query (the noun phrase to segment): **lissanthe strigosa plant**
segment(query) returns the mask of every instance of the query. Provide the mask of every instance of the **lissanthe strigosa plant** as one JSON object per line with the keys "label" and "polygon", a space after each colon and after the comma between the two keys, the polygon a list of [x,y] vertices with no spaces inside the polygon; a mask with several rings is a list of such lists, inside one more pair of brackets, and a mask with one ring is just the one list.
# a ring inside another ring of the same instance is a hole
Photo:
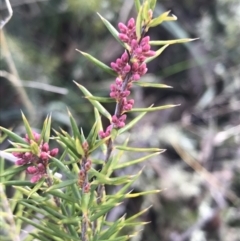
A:
{"label": "lissanthe strigosa plant", "polygon": [[[93,96],[86,88],[75,82],[78,87],[94,107],[95,122],[87,136],[80,128],[69,111],[69,116],[72,130],[70,134],[61,129],[58,131],[54,130],[55,136],[51,138],[61,146],[62,153],[60,154],[58,148],[50,150],[49,143],[51,128],[51,116],[46,117],[41,133],[33,132],[26,118],[22,113],[23,120],[26,130],[25,139],[19,136],[10,130],[0,127],[3,132],[9,136],[13,148],[6,150],[16,157],[16,166],[6,170],[1,175],[3,185],[12,185],[16,191],[21,192],[21,197],[18,196],[18,204],[22,211],[15,214],[15,222],[20,221],[23,230],[25,225],[30,225],[35,228],[29,235],[29,240],[33,240],[98,241],[121,241],[128,240],[136,234],[133,227],[147,224],[137,219],[148,209],[143,210],[131,217],[126,218],[125,215],[113,222],[108,221],[107,216],[110,210],[119,205],[126,199],[151,193],[157,193],[159,190],[149,190],[145,192],[131,193],[131,185],[140,175],[142,170],[134,175],[128,175],[113,177],[114,170],[122,169],[142,162],[151,157],[162,153],[164,149],[154,148],[140,148],[128,146],[128,139],[121,145],[116,145],[118,136],[132,128],[148,112],[174,107],[173,105],[143,108],[133,108],[135,100],[131,98],[131,88],[134,84],[144,87],[166,88],[170,87],[163,84],[140,82],[141,76],[147,73],[147,63],[158,57],[169,44],[189,42],[194,39],[183,39],[163,41],[151,41],[147,34],[149,29],[158,25],[165,21],[173,21],[177,19],[173,14],[169,16],[170,12],[166,12],[155,18],[152,16],[157,0],[146,0],[142,4],[140,0],[135,0],[136,9],[138,14],[136,19],[132,18],[126,23],[118,23],[119,33],[106,19],[99,15],[103,23],[114,37],[124,48],[122,56],[108,66],[87,53],[77,50],[90,61],[107,72],[115,76],[115,82],[111,84],[109,98]],[[138,152],[150,152],[138,159],[121,162],[121,156],[127,151]],[[111,114],[103,107],[102,102],[116,102],[115,112]],[[19,177],[18,173],[24,173],[30,175],[30,181],[11,180],[15,177]],[[127,122],[127,115],[130,111],[141,113],[131,121]],[[106,185],[119,186],[114,193],[106,193],[105,189]],[[101,116],[108,118],[109,124],[106,129],[102,127]],[[156,51],[151,50],[152,45],[163,45]],[[120,231],[126,227],[133,232],[128,234]]]}

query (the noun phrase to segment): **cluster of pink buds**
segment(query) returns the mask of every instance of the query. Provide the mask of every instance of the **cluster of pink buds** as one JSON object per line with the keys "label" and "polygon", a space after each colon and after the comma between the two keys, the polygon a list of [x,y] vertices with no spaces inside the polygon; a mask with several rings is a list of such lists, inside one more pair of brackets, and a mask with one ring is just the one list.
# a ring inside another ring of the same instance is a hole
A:
{"label": "cluster of pink buds", "polygon": [[110,97],[116,100],[117,104],[117,109],[114,116],[112,118],[112,122],[107,128],[105,132],[101,131],[99,134],[102,139],[110,135],[112,128],[121,128],[125,125],[126,115],[122,115],[125,111],[129,111],[133,108],[134,100],[132,99],[128,100],[127,97],[131,94],[130,90],[133,81],[138,81],[147,71],[146,63],[144,61],[149,57],[153,56],[155,52],[151,50],[150,43],[149,45],[150,37],[148,36],[143,37],[145,33],[143,28],[142,36],[139,40],[137,39],[135,21],[132,17],[128,22],[127,25],[120,23],[118,25],[120,31],[119,36],[120,40],[128,45],[128,50],[125,50],[121,57],[116,60],[116,62],[111,62],[111,67],[114,71],[118,73],[118,77],[116,78],[115,83],[110,86]]}
{"label": "cluster of pink buds", "polygon": [[86,161],[82,163],[80,173],[79,171],[78,185],[83,189],[84,193],[88,193],[90,189],[90,184],[87,179],[87,172],[91,169],[92,163],[90,159],[87,159]]}
{"label": "cluster of pink buds", "polygon": [[[58,148],[55,148],[49,151],[49,147],[48,143],[42,143],[40,144],[39,145],[39,154],[37,155],[31,152],[14,152],[13,155],[18,158],[19,158],[16,162],[17,165],[28,165],[27,169],[26,167],[26,172],[29,174],[33,175],[30,182],[34,183],[38,182],[46,173],[46,167],[47,167],[50,156],[55,157],[58,153]],[[33,132],[34,140],[32,140],[36,143],[38,142],[40,138],[40,134]],[[33,141],[29,139],[28,135],[26,135],[25,139],[30,145]]]}

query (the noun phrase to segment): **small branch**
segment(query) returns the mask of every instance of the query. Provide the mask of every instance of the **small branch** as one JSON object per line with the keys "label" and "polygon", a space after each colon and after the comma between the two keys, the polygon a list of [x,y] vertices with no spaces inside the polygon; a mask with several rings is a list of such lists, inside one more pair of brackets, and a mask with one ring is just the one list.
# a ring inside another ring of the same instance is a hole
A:
{"label": "small branch", "polygon": [[9,234],[11,237],[13,241],[20,241],[19,236],[16,232],[18,229],[15,224],[15,221],[10,207],[6,196],[3,189],[3,187],[0,183],[0,199],[2,204],[3,210],[4,211],[5,211],[7,215],[4,215],[9,225]]}
{"label": "small branch", "polygon": [[8,12],[8,14],[5,19],[1,20],[0,23],[0,29],[4,29],[3,28],[11,18],[13,14],[13,11],[10,3],[9,0],[5,0],[6,6],[6,8]]}
{"label": "small branch", "polygon": [[5,58],[9,68],[12,76],[11,81],[12,84],[16,90],[22,102],[28,113],[31,120],[35,117],[35,110],[29,98],[28,97],[26,92],[24,88],[18,86],[22,86],[21,81],[19,77],[18,72],[17,70],[11,54],[9,50],[8,46],[3,30],[0,30],[0,35],[2,50],[5,55]]}
{"label": "small branch", "polygon": [[28,81],[20,80],[19,82],[17,81],[16,80],[15,76],[8,72],[4,70],[0,70],[0,77],[3,77],[9,80],[10,82],[19,87],[26,87],[43,90],[46,91],[55,93],[65,95],[69,92],[68,91],[66,88],[59,87],[52,85],[35,81]]}

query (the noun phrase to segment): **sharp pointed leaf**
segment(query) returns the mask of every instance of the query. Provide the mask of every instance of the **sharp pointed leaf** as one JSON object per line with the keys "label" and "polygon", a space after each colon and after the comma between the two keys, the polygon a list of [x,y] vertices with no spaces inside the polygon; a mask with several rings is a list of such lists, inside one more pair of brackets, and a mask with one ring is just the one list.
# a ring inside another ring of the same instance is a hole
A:
{"label": "sharp pointed leaf", "polygon": [[168,40],[162,41],[151,41],[149,42],[151,46],[152,45],[168,45],[181,43],[185,43],[197,40],[198,39],[200,38],[189,39],[191,38],[185,38],[183,39]]}
{"label": "sharp pointed leaf", "polygon": [[150,62],[159,56],[169,45],[167,45],[169,44],[165,45],[155,52],[155,55],[146,59],[145,62],[145,63],[149,63]]}
{"label": "sharp pointed leaf", "polygon": [[[98,111],[107,118],[111,121],[111,115],[98,101],[92,100],[89,99],[89,100],[95,108],[97,108]],[[86,96],[92,96],[92,95],[86,88],[74,81],[74,82],[79,88],[83,93]]]}
{"label": "sharp pointed leaf", "polygon": [[129,111],[126,112],[151,112],[161,110],[172,108],[180,105],[165,105],[163,106],[154,107],[150,108],[134,108]]}
{"label": "sharp pointed leaf", "polygon": [[158,83],[144,82],[136,81],[138,82],[134,82],[134,84],[142,87],[146,87],[159,88],[172,88],[172,87],[167,85]]}
{"label": "sharp pointed leaf", "polygon": [[104,18],[98,13],[97,13],[103,22],[104,24],[116,40],[126,49],[128,49],[129,48],[127,44],[123,42],[119,39],[119,33],[112,25],[109,21]]}
{"label": "sharp pointed leaf", "polygon": [[112,75],[117,76],[117,73],[111,68],[105,64],[89,54],[84,52],[77,49],[75,50],[81,53],[81,54],[97,66],[99,67],[106,72]]}

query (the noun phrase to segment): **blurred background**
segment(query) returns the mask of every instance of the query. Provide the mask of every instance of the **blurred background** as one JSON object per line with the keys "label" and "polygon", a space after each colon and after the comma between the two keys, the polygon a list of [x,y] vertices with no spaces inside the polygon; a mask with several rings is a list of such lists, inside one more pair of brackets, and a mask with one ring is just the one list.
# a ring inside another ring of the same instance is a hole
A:
{"label": "blurred background", "polygon": [[[131,144],[137,146],[167,148],[165,153],[144,163],[145,169],[141,178],[134,186],[135,190],[162,189],[161,193],[131,200],[109,214],[109,219],[114,220],[125,212],[134,213],[147,206],[154,205],[141,219],[145,221],[152,221],[131,241],[188,241],[240,241],[240,235],[240,44],[240,0],[158,0],[155,12],[156,16],[169,9],[178,17],[178,21],[165,23],[150,30],[151,40],[167,40],[181,38],[200,38],[199,40],[186,44],[178,44],[169,46],[160,57],[149,64],[149,72],[142,80],[170,85],[172,89],[133,88],[134,107],[147,107],[153,103],[157,105],[172,104],[182,104],[178,107],[149,114],[131,131]],[[75,50],[77,48],[94,56],[108,65],[124,51],[108,31],[96,13],[98,12],[115,26],[120,22],[126,23],[129,18],[136,16],[133,0],[10,0],[14,15],[1,32],[0,87],[0,126],[14,129],[16,133],[23,134],[24,130],[20,114],[20,109],[24,111],[33,127],[38,131],[48,113],[52,113],[54,130],[60,126],[68,131],[69,125],[67,106],[86,133],[94,122],[93,109],[73,83],[73,79],[87,88],[96,96],[108,96],[110,83],[115,80],[89,62]],[[1,20],[6,14],[5,1],[1,0]],[[5,140],[0,146],[1,151],[10,145]],[[105,106],[111,113],[114,109],[114,105],[110,104]],[[125,172],[136,172],[143,167],[139,166]],[[11,158],[6,158],[6,162],[11,165]],[[118,142],[122,142],[126,136],[121,136]],[[128,115],[129,121],[135,115]],[[125,159],[133,158],[132,154]]]}

